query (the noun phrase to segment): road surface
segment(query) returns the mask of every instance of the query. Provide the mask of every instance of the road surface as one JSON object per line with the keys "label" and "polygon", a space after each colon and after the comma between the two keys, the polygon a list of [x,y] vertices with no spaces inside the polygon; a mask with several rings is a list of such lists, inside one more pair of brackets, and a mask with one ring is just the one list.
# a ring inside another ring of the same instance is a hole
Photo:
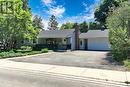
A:
{"label": "road surface", "polygon": [[0,87],[127,87],[128,86],[121,86],[117,85],[117,86],[116,85],[105,82],[97,83],[95,80],[94,82],[87,80],[83,80],[71,78],[64,77],[59,75],[60,76],[56,75],[58,76],[52,74],[48,74],[44,72],[34,71],[26,70],[16,69],[8,68],[0,67]]}

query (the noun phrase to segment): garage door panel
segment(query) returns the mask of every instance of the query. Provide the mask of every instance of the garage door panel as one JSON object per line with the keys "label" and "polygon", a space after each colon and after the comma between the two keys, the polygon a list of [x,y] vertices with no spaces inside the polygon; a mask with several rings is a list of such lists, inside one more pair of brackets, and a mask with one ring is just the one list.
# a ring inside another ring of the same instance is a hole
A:
{"label": "garage door panel", "polygon": [[108,38],[89,38],[88,41],[88,49],[91,50],[110,50],[109,43],[109,42]]}

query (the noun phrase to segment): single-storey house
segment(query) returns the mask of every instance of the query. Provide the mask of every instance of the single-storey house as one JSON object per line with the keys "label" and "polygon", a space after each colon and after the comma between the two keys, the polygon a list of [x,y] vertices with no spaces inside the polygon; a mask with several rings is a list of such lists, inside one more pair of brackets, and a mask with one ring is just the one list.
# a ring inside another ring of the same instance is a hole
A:
{"label": "single-storey house", "polygon": [[78,49],[81,50],[110,50],[109,41],[108,32],[110,31],[106,30],[90,30],[86,33],[82,33],[78,32],[76,35],[76,29],[67,29],[63,30],[51,30],[41,31],[39,35],[38,34],[38,39],[37,44],[45,45],[50,48],[63,49],[69,49],[73,50],[77,49],[77,45],[78,45]]}

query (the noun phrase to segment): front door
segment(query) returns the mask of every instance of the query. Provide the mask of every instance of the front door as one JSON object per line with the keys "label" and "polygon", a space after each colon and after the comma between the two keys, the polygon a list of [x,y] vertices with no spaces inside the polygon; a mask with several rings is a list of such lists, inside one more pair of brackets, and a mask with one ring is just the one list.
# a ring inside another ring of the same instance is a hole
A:
{"label": "front door", "polygon": [[84,40],[85,50],[88,50],[88,40],[86,39]]}

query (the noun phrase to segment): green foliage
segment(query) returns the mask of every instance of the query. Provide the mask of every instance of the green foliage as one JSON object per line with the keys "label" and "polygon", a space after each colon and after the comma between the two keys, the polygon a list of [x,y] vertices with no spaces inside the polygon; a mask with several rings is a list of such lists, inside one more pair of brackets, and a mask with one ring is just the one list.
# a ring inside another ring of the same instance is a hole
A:
{"label": "green foliage", "polygon": [[62,24],[61,28],[59,29],[74,29],[74,23],[67,22],[66,24]]}
{"label": "green foliage", "polygon": [[100,22],[100,24],[105,25],[107,17],[108,17],[110,11],[114,11],[112,10],[117,8],[115,7],[119,7],[122,3],[122,2],[129,1],[127,0],[103,0],[99,7],[96,9],[95,14],[96,21]]}
{"label": "green foliage", "polygon": [[37,35],[37,32],[32,25],[32,16],[29,8],[23,9],[23,4],[26,4],[21,2],[23,1],[19,0],[9,0],[14,2],[13,9],[14,7],[13,14],[0,14],[0,27],[1,25],[0,29],[1,33],[0,31],[0,42],[2,42],[2,43],[5,47],[5,49],[9,49],[7,50],[12,49],[17,47],[22,44],[20,42],[24,40],[30,40],[28,41],[36,39]]}
{"label": "green foliage", "polygon": [[84,22],[80,24],[80,32],[82,33],[86,33],[88,30],[88,25],[86,21],[84,21]]}
{"label": "green foliage", "polygon": [[48,53],[48,48],[45,48],[40,51],[43,53]]}
{"label": "green foliage", "polygon": [[122,61],[128,58],[129,58],[130,54],[129,56],[130,50],[130,28],[129,23],[130,25],[130,7],[128,6],[124,6],[126,7],[121,7],[115,10],[112,15],[109,16],[107,20],[107,25],[110,30],[109,29],[110,33],[109,34],[110,42],[112,50],[112,54],[115,60],[120,61]]}
{"label": "green foliage", "polygon": [[129,70],[130,70],[130,60],[125,60],[124,62],[124,66]]}
{"label": "green foliage", "polygon": [[15,51],[23,53],[30,52],[32,51],[32,47],[28,46],[21,46],[21,49]]}
{"label": "green foliage", "polygon": [[58,23],[55,16],[53,15],[52,15],[49,21],[48,25],[48,29],[51,30],[56,30],[58,27]]}
{"label": "green foliage", "polygon": [[14,57],[23,56],[25,55],[21,53],[9,52],[1,52],[0,54],[0,58],[7,58]]}
{"label": "green foliage", "polygon": [[33,55],[43,53],[41,51],[37,51],[25,52],[23,53],[19,52],[15,53],[14,51],[11,51],[7,52],[1,52],[0,55],[0,59],[5,58],[20,57],[21,56]]}
{"label": "green foliage", "polygon": [[101,30],[102,28],[103,27],[99,24],[101,23],[95,22],[90,22],[89,25],[89,29],[92,30]]}
{"label": "green foliage", "polygon": [[34,25],[35,29],[39,29],[37,30],[42,31],[44,27],[42,22],[42,18],[37,15],[35,15],[33,19],[33,27]]}
{"label": "green foliage", "polygon": [[27,50],[32,51],[32,47],[30,46],[21,46],[21,50]]}

